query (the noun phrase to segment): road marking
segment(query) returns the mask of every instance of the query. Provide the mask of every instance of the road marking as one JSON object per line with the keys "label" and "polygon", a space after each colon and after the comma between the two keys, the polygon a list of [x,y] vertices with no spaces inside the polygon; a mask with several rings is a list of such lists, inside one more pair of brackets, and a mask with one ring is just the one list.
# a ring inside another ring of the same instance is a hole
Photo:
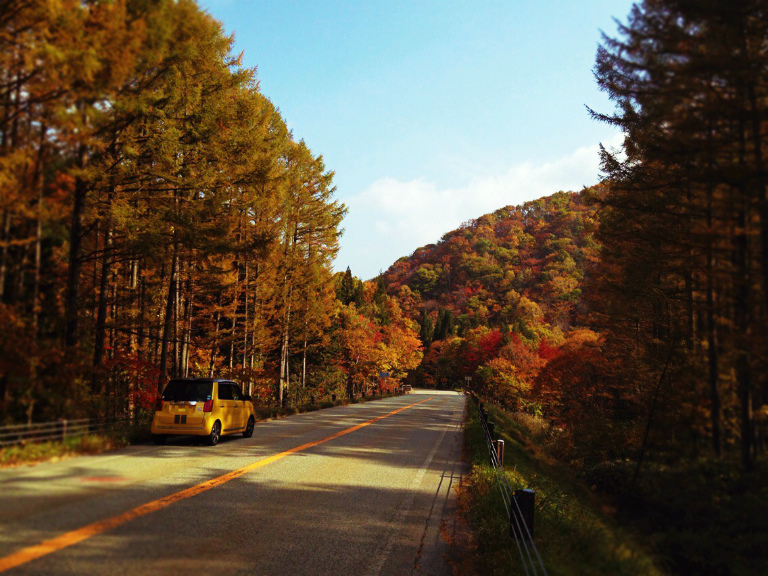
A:
{"label": "road marking", "polygon": [[359,430],[381,420],[433,399],[433,395],[424,400],[411,404],[336,433],[323,439],[304,444],[259,460],[249,465],[162,498],[137,507],[124,513],[66,533],[36,545],[25,548],[0,559],[0,572],[3,572],[78,543],[122,525],[134,519],[165,508],[176,502],[189,498],[223,484],[295,453],[303,451]]}
{"label": "road marking", "polygon": [[391,554],[400,531],[413,507],[415,497],[426,473],[430,466],[448,430],[453,423],[449,423],[449,425],[443,427],[442,431],[422,465],[409,486],[407,499],[401,504],[396,515],[390,525],[389,532],[383,546],[379,548],[370,561],[370,570],[366,573],[370,576],[378,576],[387,560]]}

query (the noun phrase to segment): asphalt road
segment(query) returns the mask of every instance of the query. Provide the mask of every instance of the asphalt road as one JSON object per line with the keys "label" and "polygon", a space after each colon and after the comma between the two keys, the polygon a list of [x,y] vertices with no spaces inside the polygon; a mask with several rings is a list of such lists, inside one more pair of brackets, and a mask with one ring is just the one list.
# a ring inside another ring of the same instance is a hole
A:
{"label": "asphalt road", "polygon": [[135,446],[107,454],[0,471],[0,572],[4,574],[67,575],[233,574],[360,575],[451,574],[455,525],[455,489],[464,470],[461,460],[461,423],[465,397],[456,393],[417,391],[405,396],[320,411],[257,424],[253,438],[225,437],[217,447],[199,446],[187,439],[172,440],[165,446]]}

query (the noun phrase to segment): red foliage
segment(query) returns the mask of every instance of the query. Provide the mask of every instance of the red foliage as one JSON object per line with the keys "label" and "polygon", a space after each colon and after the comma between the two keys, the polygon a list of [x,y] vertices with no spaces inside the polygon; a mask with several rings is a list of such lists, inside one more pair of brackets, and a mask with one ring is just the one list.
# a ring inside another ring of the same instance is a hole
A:
{"label": "red foliage", "polygon": [[479,340],[479,345],[484,356],[489,359],[497,356],[502,343],[503,337],[499,329],[494,329],[489,332]]}
{"label": "red foliage", "polygon": [[114,356],[104,362],[102,369],[105,374],[110,372],[129,381],[130,396],[135,406],[144,410],[151,411],[158,396],[157,385],[160,373],[157,366],[140,358],[138,354],[134,353],[122,354],[116,351]]}
{"label": "red foliage", "polygon": [[509,341],[500,352],[499,355],[512,363],[516,368],[516,373],[519,379],[525,382],[530,383],[538,374],[545,362],[538,355],[535,350],[525,344],[517,333],[513,333]]}
{"label": "red foliage", "polygon": [[503,337],[501,333],[498,329],[489,330],[486,328],[479,328],[472,331],[467,337],[462,346],[460,354],[462,371],[464,375],[470,375],[474,373],[479,366],[498,356],[500,350],[502,345]]}
{"label": "red foliage", "polygon": [[549,344],[546,338],[542,338],[539,344],[538,350],[538,354],[540,358],[546,361],[549,361],[555,358],[559,355],[560,351],[559,347],[554,347]]}
{"label": "red foliage", "polygon": [[596,431],[597,422],[604,423],[611,420],[611,413],[618,398],[622,395],[620,387],[611,376],[611,364],[603,353],[600,343],[595,334],[587,330],[577,330],[572,333],[557,355],[541,370],[534,387],[536,395],[545,406],[548,413],[556,422],[573,430],[580,430],[590,427]]}

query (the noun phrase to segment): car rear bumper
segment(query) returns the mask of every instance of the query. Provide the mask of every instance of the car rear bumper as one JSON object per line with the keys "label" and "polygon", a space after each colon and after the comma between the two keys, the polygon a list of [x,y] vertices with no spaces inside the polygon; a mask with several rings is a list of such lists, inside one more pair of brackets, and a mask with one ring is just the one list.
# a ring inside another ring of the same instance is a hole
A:
{"label": "car rear bumper", "polygon": [[151,433],[161,435],[170,435],[174,434],[179,435],[193,435],[206,436],[210,434],[212,425],[205,422],[202,424],[191,425],[181,424],[158,424],[153,422],[151,426]]}

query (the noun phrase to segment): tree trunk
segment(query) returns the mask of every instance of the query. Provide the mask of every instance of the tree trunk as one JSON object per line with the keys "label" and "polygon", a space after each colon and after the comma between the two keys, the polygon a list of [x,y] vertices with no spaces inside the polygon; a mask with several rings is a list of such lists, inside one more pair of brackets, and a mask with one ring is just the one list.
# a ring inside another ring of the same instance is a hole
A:
{"label": "tree trunk", "polygon": [[713,160],[711,147],[712,129],[711,124],[708,134],[708,176],[706,190],[706,216],[707,228],[710,232],[707,235],[706,273],[707,279],[706,296],[707,316],[708,376],[710,396],[710,411],[712,431],[712,445],[715,455],[719,458],[721,454],[721,404],[719,390],[719,362],[717,345],[717,330],[715,312],[714,273],[714,239],[712,233],[714,221],[713,216],[713,205],[714,185],[712,173],[713,167]]}
{"label": "tree trunk", "polygon": [[[118,288],[117,281],[117,273],[113,269],[112,274],[110,317],[111,323],[109,334],[109,359],[114,360],[118,346],[117,335],[118,306],[117,301],[117,292]],[[112,367],[107,375],[106,384],[106,392],[109,403],[110,416],[116,416],[117,404],[117,391],[115,387],[115,367],[113,362]]]}
{"label": "tree trunk", "polygon": [[286,316],[281,347],[280,381],[279,384],[279,400],[280,406],[283,406],[285,401],[285,393],[290,384],[289,350],[289,335],[290,307],[286,312]]}
{"label": "tree trunk", "polygon": [[[104,245],[101,258],[101,273],[99,283],[98,307],[96,317],[92,380],[91,385],[92,393],[104,393],[104,382],[99,382],[101,378],[99,372],[103,362],[108,300],[107,292],[108,282],[111,271],[111,264],[110,259],[112,242],[111,217],[107,216],[104,232]],[[108,204],[112,199],[113,195],[111,191],[108,195]]]}
{"label": "tree trunk", "polygon": [[[85,209],[87,190],[87,184],[82,177],[78,176],[75,183],[69,239],[70,240],[69,259],[65,307],[65,346],[74,347],[78,342],[78,327],[80,304],[80,281],[82,262],[80,255],[83,231],[82,222]],[[85,145],[81,144],[78,151],[77,167],[81,169],[85,167],[87,153]]]}
{"label": "tree trunk", "polygon": [[177,256],[178,245],[174,244],[168,284],[168,292],[166,304],[160,358],[160,365],[158,387],[158,392],[162,392],[164,386],[168,379],[168,349],[173,327],[173,312],[176,295],[176,287],[177,279],[176,272],[178,268],[178,254]]}
{"label": "tree trunk", "polygon": [[2,249],[0,252],[0,302],[2,302],[5,294],[5,287],[7,274],[9,254],[9,246],[11,223],[11,214],[9,210],[3,212],[2,237]]}
{"label": "tree trunk", "polygon": [[42,225],[44,201],[44,176],[43,171],[45,146],[44,141],[46,130],[45,124],[41,124],[40,139],[37,161],[35,169],[35,181],[38,193],[37,206],[37,217],[35,241],[35,259],[33,285],[32,312],[32,322],[35,338],[37,338],[39,327],[39,321],[40,305],[39,300],[42,257]]}
{"label": "tree trunk", "polygon": [[[735,189],[738,205],[736,217],[735,250],[734,258],[735,266],[735,275],[734,279],[735,289],[734,315],[736,335],[736,359],[735,364],[740,413],[740,442],[742,467],[746,470],[752,470],[754,466],[752,451],[753,432],[752,417],[752,386],[749,347],[750,327],[750,266],[748,226],[749,198],[747,185],[743,183]],[[746,137],[744,121],[740,118],[738,128],[739,140],[738,163],[740,174],[746,175]]]}
{"label": "tree trunk", "polygon": [[182,357],[182,377],[186,378],[189,377],[189,365],[190,349],[192,325],[192,313],[194,296],[192,290],[191,279],[187,278],[187,295],[185,309],[185,322],[184,337]]}
{"label": "tree trunk", "polygon": [[750,81],[747,87],[751,110],[751,130],[754,158],[755,190],[758,207],[761,250],[762,254],[761,265],[763,296],[763,303],[768,314],[768,189],[767,180],[763,163],[762,144],[762,132],[761,128],[763,124],[761,110],[757,100],[754,84]]}
{"label": "tree trunk", "polygon": [[181,267],[177,260],[177,268],[175,272],[176,276],[176,287],[173,304],[173,363],[172,374],[175,379],[181,376],[181,357],[182,353],[181,334],[181,294],[183,286],[181,278]]}
{"label": "tree trunk", "polygon": [[209,373],[209,377],[213,379],[215,367],[215,359],[218,348],[218,337],[220,326],[220,320],[221,312],[220,308],[221,304],[221,295],[219,295],[217,302],[217,308],[215,318],[215,324],[213,344],[210,352]]}
{"label": "tree trunk", "polygon": [[235,343],[236,336],[237,318],[237,305],[235,300],[235,309],[233,314],[232,327],[229,356],[229,367],[232,371],[234,367]]}
{"label": "tree trunk", "polygon": [[[242,360],[243,375],[245,375],[245,370],[247,366],[248,342],[248,296],[249,274],[249,263],[246,255],[244,258],[244,282],[243,286],[244,304],[243,336],[243,362]],[[248,382],[250,382],[250,374],[248,377]]]}

